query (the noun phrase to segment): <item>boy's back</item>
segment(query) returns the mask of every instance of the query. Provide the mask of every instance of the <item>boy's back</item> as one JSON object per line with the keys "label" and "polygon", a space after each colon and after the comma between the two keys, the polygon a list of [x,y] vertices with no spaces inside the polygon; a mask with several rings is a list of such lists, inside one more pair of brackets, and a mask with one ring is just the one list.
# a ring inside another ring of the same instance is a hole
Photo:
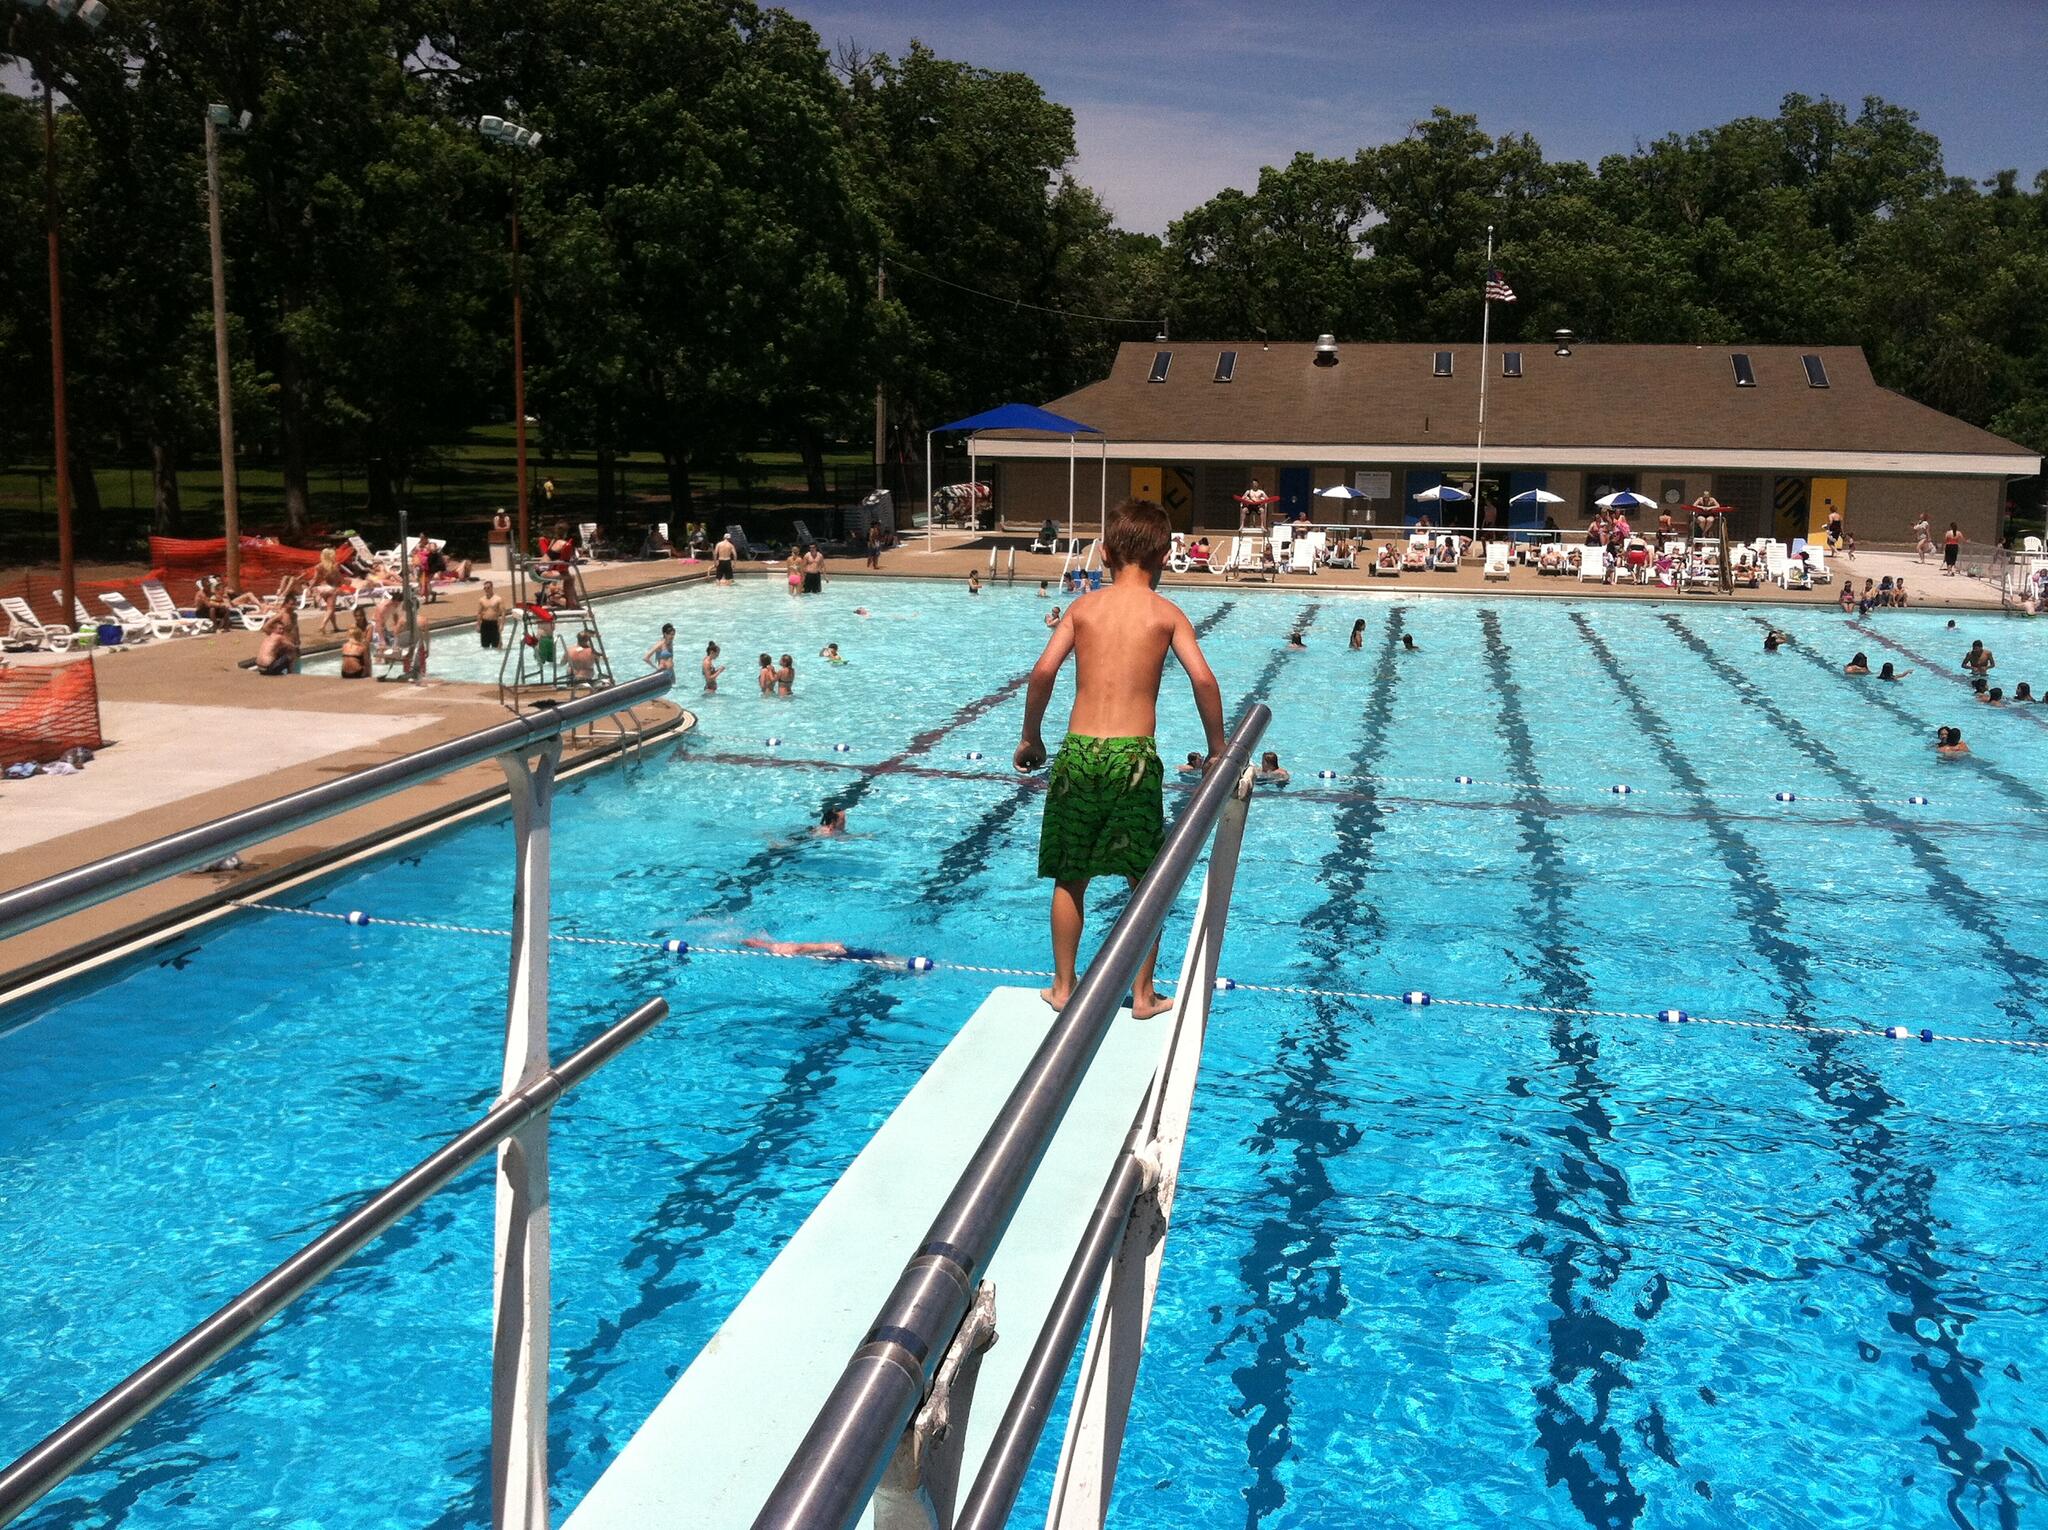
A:
{"label": "boy's back", "polygon": [[1068,729],[1073,733],[1103,737],[1149,736],[1155,731],[1157,699],[1165,658],[1179,627],[1188,623],[1177,607],[1146,586],[1127,577],[1075,603],[1066,616],[1075,658],[1076,692]]}

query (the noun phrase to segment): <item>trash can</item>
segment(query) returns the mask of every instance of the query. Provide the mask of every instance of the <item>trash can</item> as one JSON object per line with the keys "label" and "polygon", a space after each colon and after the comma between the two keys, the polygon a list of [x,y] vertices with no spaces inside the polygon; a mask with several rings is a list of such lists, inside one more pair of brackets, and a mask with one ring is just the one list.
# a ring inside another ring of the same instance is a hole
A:
{"label": "trash can", "polygon": [[97,644],[103,648],[117,646],[122,643],[124,636],[124,629],[119,624],[103,623],[97,626]]}

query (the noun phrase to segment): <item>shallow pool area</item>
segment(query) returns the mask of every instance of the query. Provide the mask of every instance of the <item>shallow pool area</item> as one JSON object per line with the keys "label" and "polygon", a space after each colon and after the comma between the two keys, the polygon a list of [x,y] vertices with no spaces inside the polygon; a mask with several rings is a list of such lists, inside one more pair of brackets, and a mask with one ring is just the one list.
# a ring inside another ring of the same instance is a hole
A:
{"label": "shallow pool area", "polygon": [[[1201,631],[1231,714],[1263,699],[1290,783],[1254,799],[1208,1054],[1112,1519],[1115,1525],[2006,1526],[2045,1518],[2038,1377],[2048,1373],[2048,1230],[2039,1106],[2048,1044],[2048,708],[1978,706],[1956,662],[1976,636],[1997,650],[1999,684],[2048,682],[2048,630],[1991,615],[1827,610],[1429,594],[1410,585],[1375,591],[1172,590]],[[670,620],[694,732],[567,784],[556,811],[555,930],[650,945],[557,944],[552,991],[558,1055],[654,992],[674,1014],[556,1111],[552,1462],[558,1518],[580,1498],[847,1162],[996,981],[960,966],[1046,967],[1045,887],[1035,879],[1039,784],[1008,767],[1048,607],[1034,589],[842,578],[802,600],[764,579],[666,589],[604,603],[604,633],[622,676]],[[507,942],[402,922],[503,928],[510,908],[511,837],[499,812],[276,896],[296,908],[377,915],[367,928],[288,912],[237,912],[0,1013],[0,1458],[11,1458],[496,1097]],[[485,1525],[492,1194],[482,1169],[409,1218],[25,1519],[33,1526]],[[933,956],[933,973],[661,952],[661,939],[722,946],[759,933]],[[1168,666],[1158,740],[1169,766],[1202,742],[1183,678]],[[465,632],[436,640],[437,675],[489,681],[498,663]],[[759,696],[755,658],[794,656],[796,696]],[[1014,1523],[1042,1519],[1058,1423]],[[1913,672],[1896,685],[1840,672],[1856,650]],[[704,696],[695,662],[715,639],[730,671]],[[848,810],[850,838],[807,835],[826,803]],[[1940,724],[1961,725],[1974,754],[1936,760]],[[1763,616],[1796,641],[1765,655]],[[1660,1009],[1739,1024],[1668,1024]],[[1166,935],[1178,951],[1193,890]]]}

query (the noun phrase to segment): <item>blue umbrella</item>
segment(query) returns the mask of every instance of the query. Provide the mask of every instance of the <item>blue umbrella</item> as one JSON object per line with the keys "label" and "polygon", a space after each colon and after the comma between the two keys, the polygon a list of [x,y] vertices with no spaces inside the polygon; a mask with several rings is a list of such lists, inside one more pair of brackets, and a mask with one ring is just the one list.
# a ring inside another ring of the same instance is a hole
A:
{"label": "blue umbrella", "polygon": [[1466,502],[1471,497],[1468,493],[1450,485],[1438,485],[1418,493],[1411,498],[1418,502]]}
{"label": "blue umbrella", "polygon": [[1565,503],[1563,497],[1542,489],[1531,489],[1510,498],[1509,502],[1510,506],[1526,506]]}
{"label": "blue umbrella", "polygon": [[1657,501],[1624,489],[1599,498],[1595,502],[1599,507],[1611,509],[1618,508],[1641,508],[1654,507]]}

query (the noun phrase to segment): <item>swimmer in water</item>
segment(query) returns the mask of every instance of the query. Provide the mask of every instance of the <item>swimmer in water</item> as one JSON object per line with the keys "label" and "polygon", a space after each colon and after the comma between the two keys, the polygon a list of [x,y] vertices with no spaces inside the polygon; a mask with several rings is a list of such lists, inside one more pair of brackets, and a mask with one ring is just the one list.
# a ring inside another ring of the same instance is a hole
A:
{"label": "swimmer in water", "polygon": [[1984,691],[1980,691],[1977,698],[1980,703],[2001,707],[2005,704],[2002,688],[1993,687]]}
{"label": "swimmer in water", "polygon": [[1049,580],[1040,580],[1038,588],[1038,595],[1040,599],[1049,598]]}
{"label": "swimmer in water", "polygon": [[843,809],[827,804],[822,809],[819,823],[811,830],[812,837],[844,837],[847,833],[847,812]]}
{"label": "swimmer in water", "polygon": [[1402,644],[1404,651],[1415,652],[1420,652],[1411,634],[1404,632],[1402,636]]}
{"label": "swimmer in water", "polygon": [[853,614],[858,617],[865,618],[869,617],[871,613],[864,607],[856,607]]}
{"label": "swimmer in water", "polygon": [[1196,751],[1189,751],[1184,762],[1177,772],[1180,776],[1198,778],[1206,774],[1206,765],[1203,755]]}
{"label": "swimmer in water", "polygon": [[2036,700],[2028,682],[2019,682],[2011,700],[2015,703],[2030,703]]}
{"label": "swimmer in water", "polygon": [[1304,632],[1298,629],[1291,633],[1285,646],[1288,650],[1305,651],[1306,647]]}
{"label": "swimmer in water", "polygon": [[1291,779],[1290,773],[1283,768],[1276,752],[1268,751],[1262,755],[1261,761],[1254,774],[1255,781],[1262,784],[1277,785],[1286,785]]}
{"label": "swimmer in water", "polygon": [[1946,727],[1938,730],[1935,750],[1939,758],[1954,758],[1969,754],[1969,749],[1963,738],[1961,730],[1955,727]]}
{"label": "swimmer in water", "polygon": [[660,638],[644,655],[644,661],[655,669],[674,673],[674,648],[675,630],[672,624],[663,623]]}
{"label": "swimmer in water", "polygon": [[1861,652],[1857,652],[1844,667],[1844,675],[1855,676],[1867,676],[1871,673],[1867,656]]}
{"label": "swimmer in water", "polygon": [[829,643],[820,652],[820,657],[829,663],[838,664],[846,662],[840,654],[837,643]]}
{"label": "swimmer in water", "polygon": [[1896,671],[1893,662],[1885,662],[1882,666],[1877,678],[1884,681],[1897,681],[1914,672],[1909,670],[1903,671]]}
{"label": "swimmer in water", "polygon": [[701,666],[704,683],[704,690],[707,694],[716,692],[718,677],[725,672],[725,666],[716,663],[720,653],[719,645],[715,642],[709,642]]}
{"label": "swimmer in water", "polygon": [[1366,624],[1364,619],[1360,618],[1354,621],[1349,640],[1349,648],[1353,651],[1361,650],[1363,646],[1363,637]]}
{"label": "swimmer in water", "polygon": [[1051,608],[1043,620],[1043,624],[1048,628],[1057,627],[1061,619],[1062,612],[1060,607],[1056,606]]}
{"label": "swimmer in water", "polygon": [[776,679],[775,665],[772,656],[762,652],[758,657],[759,670],[757,679],[760,695],[769,696],[774,694]]}
{"label": "swimmer in water", "polygon": [[741,941],[742,946],[779,957],[806,957],[863,961],[886,961],[895,959],[876,949],[848,945],[835,941],[784,941],[763,937],[747,937]]}
{"label": "swimmer in water", "polygon": [[1793,643],[1790,635],[1772,627],[1766,632],[1763,642],[1763,648],[1766,653],[1777,652],[1782,646],[1789,646]]}
{"label": "swimmer in water", "polygon": [[973,595],[978,595],[982,588],[980,576],[978,570],[971,570],[968,579],[968,594]]}
{"label": "swimmer in water", "polygon": [[785,653],[781,656],[780,665],[776,672],[776,681],[779,692],[783,697],[792,697],[795,672],[792,654]]}

